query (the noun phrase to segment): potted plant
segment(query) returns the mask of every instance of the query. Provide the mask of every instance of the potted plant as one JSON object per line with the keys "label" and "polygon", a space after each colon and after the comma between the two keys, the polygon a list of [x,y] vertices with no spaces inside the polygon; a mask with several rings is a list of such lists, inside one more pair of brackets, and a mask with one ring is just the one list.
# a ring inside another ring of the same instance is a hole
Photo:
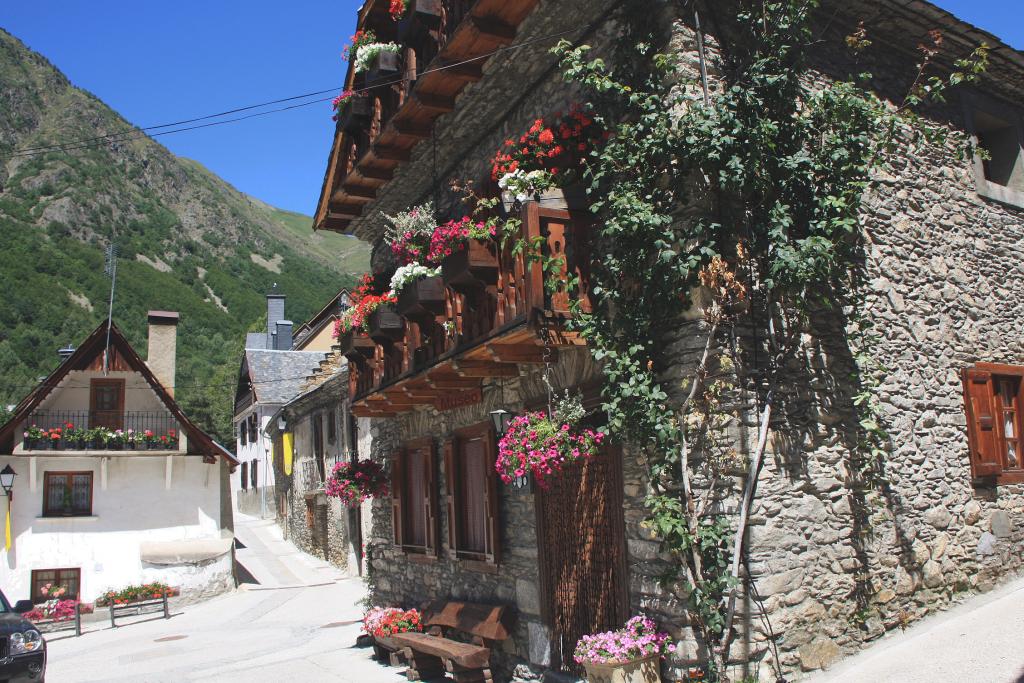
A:
{"label": "potted plant", "polygon": [[388,224],[384,237],[385,243],[389,245],[395,258],[400,265],[406,265],[416,263],[427,266],[432,237],[436,229],[434,202],[429,201],[423,204],[393,215],[383,215]]}
{"label": "potted plant", "polygon": [[86,430],[80,428],[76,428],[73,423],[68,422],[64,424],[63,438],[64,448],[70,450],[80,450],[84,447],[85,435]]}
{"label": "potted plant", "polygon": [[129,428],[123,431],[123,442],[125,450],[135,450],[137,441],[137,437],[136,433],[133,429]]}
{"label": "potted plant", "polygon": [[117,429],[110,432],[107,441],[107,448],[110,450],[122,450],[125,442],[124,437],[124,431],[121,429]]}
{"label": "potted plant", "polygon": [[586,416],[579,398],[566,395],[558,404],[550,417],[544,411],[527,413],[513,418],[506,432],[499,441],[495,468],[506,485],[530,473],[542,489],[547,487],[546,478],[560,471],[570,463],[595,456],[607,435],[602,432],[579,426],[579,422]]}
{"label": "potted plant", "polygon": [[358,73],[366,73],[367,86],[371,86],[377,81],[382,80],[399,71],[399,54],[402,48],[396,43],[387,43],[373,42],[362,44],[357,50],[353,65],[354,71]]}
{"label": "potted plant", "polygon": [[497,282],[498,264],[496,228],[480,221],[475,223],[468,216],[458,220],[452,220],[436,228],[432,236],[428,262],[441,263],[441,271],[444,282],[458,292],[468,294]]}
{"label": "potted plant", "polygon": [[658,631],[655,623],[645,616],[633,616],[622,629],[584,636],[578,641],[574,654],[575,662],[584,665],[589,683],[660,683],[660,659],[666,651],[674,652],[674,645],[666,645],[670,635]]}
{"label": "potted plant", "polygon": [[346,90],[333,100],[332,104],[335,111],[333,118],[341,129],[351,134],[357,133],[368,126],[372,113],[372,100],[364,93],[355,93],[350,90]]}
{"label": "potted plant", "polygon": [[394,303],[394,297],[389,297],[393,300],[386,302],[382,302],[373,308],[369,313],[366,320],[366,328],[368,336],[379,344],[388,344],[402,340],[405,335],[405,323],[395,310]]}
{"label": "potted plant", "polygon": [[162,447],[166,450],[172,450],[177,448],[178,442],[178,437],[177,430],[173,428],[169,428],[166,434],[160,437]]}
{"label": "potted plant", "polygon": [[63,427],[55,427],[47,430],[46,438],[49,444],[48,447],[53,450],[60,450],[62,447],[62,443]]}
{"label": "potted plant", "polygon": [[25,450],[40,450],[45,449],[48,444],[47,435],[46,431],[33,424],[23,432],[23,442]]}
{"label": "potted plant", "polygon": [[[395,327],[401,328],[404,336],[404,328],[401,320],[390,307],[397,302],[391,291],[380,294],[374,293],[377,289],[372,274],[365,273],[352,296],[352,304],[344,311],[335,325],[335,335],[339,337],[339,342],[352,343],[356,338],[355,333],[364,332],[376,341],[386,343],[394,339]],[[355,334],[348,340],[342,339],[349,331]],[[381,314],[374,316],[378,309],[386,309]],[[345,349],[342,353],[356,353],[351,349]]]}
{"label": "potted plant", "polygon": [[391,638],[394,634],[423,631],[422,616],[416,609],[404,610],[400,608],[388,607],[372,607],[365,615],[363,621],[363,630],[374,639],[375,655],[381,660],[390,661],[390,654],[398,650],[399,646]]}
{"label": "potted plant", "polygon": [[397,313],[408,320],[422,324],[432,323],[437,316],[443,314],[446,306],[445,287],[440,274],[440,268],[432,268],[413,263],[398,268],[391,281],[391,290],[396,293],[397,302],[395,308]]}
{"label": "potted plant", "polygon": [[142,442],[146,450],[156,450],[159,446],[159,441],[154,431],[150,429],[143,430]]}

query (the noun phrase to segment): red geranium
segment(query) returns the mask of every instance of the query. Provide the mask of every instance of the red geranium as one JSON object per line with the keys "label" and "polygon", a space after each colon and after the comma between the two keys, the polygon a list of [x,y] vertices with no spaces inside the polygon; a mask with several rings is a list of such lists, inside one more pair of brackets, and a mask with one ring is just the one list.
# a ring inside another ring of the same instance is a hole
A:
{"label": "red geranium", "polygon": [[492,160],[492,180],[496,181],[508,174],[520,169],[524,171],[544,170],[556,175],[561,171],[578,168],[587,152],[598,142],[604,138],[604,134],[588,112],[578,107],[574,106],[567,115],[556,114],[552,120],[536,119],[524,135],[507,139]]}
{"label": "red geranium", "polygon": [[438,263],[448,256],[466,248],[469,239],[486,239],[496,236],[496,226],[488,226],[482,222],[473,223],[469,216],[456,220],[452,220],[436,228],[431,239],[430,247],[427,257],[428,263]]}
{"label": "red geranium", "polygon": [[335,323],[334,334],[336,338],[354,329],[362,329],[368,316],[381,305],[397,303],[397,299],[391,291],[382,294],[376,293],[373,276],[367,272],[361,279],[352,296],[352,302]]}
{"label": "red geranium", "polygon": [[389,8],[389,13],[393,20],[397,21],[400,20],[407,10],[407,0],[391,0]]}

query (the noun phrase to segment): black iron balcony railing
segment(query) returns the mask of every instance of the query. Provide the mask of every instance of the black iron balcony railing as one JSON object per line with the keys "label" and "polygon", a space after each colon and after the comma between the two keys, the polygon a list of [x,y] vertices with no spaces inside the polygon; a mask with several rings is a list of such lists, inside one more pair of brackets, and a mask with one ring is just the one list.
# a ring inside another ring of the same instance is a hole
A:
{"label": "black iron balcony railing", "polygon": [[23,450],[176,450],[180,442],[180,425],[171,413],[158,411],[149,412],[131,411],[46,410],[33,412],[22,426]]}

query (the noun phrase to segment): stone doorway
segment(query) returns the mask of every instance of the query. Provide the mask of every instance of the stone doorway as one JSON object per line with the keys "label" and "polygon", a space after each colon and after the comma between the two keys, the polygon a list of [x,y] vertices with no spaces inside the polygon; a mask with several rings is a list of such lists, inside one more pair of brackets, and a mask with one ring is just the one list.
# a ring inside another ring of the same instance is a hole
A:
{"label": "stone doorway", "polygon": [[623,509],[622,456],[619,447],[606,447],[600,456],[576,464],[549,480],[549,489],[536,488],[538,544],[540,559],[540,580],[542,617],[551,634],[550,668],[575,672],[578,668],[571,657],[581,635],[621,627],[628,616],[628,582]]}

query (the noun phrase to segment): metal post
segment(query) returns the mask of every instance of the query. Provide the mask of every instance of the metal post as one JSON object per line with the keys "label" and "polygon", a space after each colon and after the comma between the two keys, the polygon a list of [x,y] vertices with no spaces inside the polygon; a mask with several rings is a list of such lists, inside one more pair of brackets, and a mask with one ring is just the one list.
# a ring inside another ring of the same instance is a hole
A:
{"label": "metal post", "polygon": [[169,611],[168,592],[167,590],[162,591],[163,595],[163,610],[165,619],[169,619],[170,615]]}
{"label": "metal post", "polygon": [[80,637],[82,632],[81,629],[81,606],[78,602],[75,607],[75,625],[76,637]]}

